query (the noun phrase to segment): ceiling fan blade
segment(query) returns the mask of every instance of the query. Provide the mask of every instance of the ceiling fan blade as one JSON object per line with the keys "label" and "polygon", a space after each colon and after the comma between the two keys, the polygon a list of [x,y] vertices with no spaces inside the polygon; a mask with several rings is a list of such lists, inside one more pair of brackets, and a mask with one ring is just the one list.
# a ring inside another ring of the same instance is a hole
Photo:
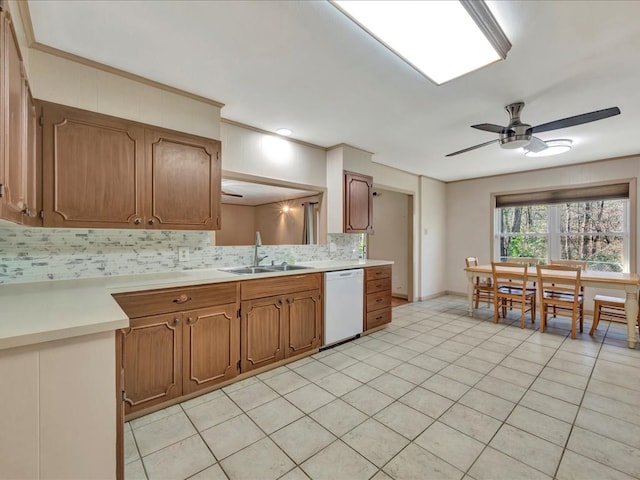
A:
{"label": "ceiling fan blade", "polygon": [[484,123],[485,124],[481,124],[473,125],[470,127],[485,131],[487,131],[500,134],[501,133],[506,133],[511,130],[506,128],[506,127],[494,124]]}
{"label": "ceiling fan blade", "polygon": [[609,108],[592,112],[574,116],[535,126],[527,130],[527,133],[539,133],[579,125],[607,118],[620,114],[620,109],[616,107]]}
{"label": "ceiling fan blade", "polygon": [[221,191],[222,196],[223,195],[240,198],[243,198],[243,195],[239,194],[224,192],[226,191]]}
{"label": "ceiling fan blade", "polygon": [[449,157],[463,153],[483,147],[499,141],[500,140],[496,139],[480,144],[461,150],[445,155],[447,156],[445,157]]}
{"label": "ceiling fan blade", "polygon": [[530,152],[537,153],[547,149],[549,147],[548,146],[545,141],[542,140],[534,136],[532,136],[530,143],[526,146],[524,148],[525,150]]}

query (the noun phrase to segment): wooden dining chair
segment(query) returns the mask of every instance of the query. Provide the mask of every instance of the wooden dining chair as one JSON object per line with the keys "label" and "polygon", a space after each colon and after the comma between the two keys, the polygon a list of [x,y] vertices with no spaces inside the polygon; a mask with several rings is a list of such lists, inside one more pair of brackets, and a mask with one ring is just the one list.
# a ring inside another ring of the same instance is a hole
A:
{"label": "wooden dining chair", "polygon": [[576,326],[578,319],[581,333],[583,329],[584,309],[584,297],[580,291],[581,268],[563,265],[539,265],[536,267],[538,281],[540,312],[540,332],[542,333],[546,330],[547,317],[549,310],[556,310],[562,312],[570,312],[571,322],[571,338],[576,339]]}
{"label": "wooden dining chair", "polygon": [[528,286],[528,276],[527,271],[528,267],[527,264],[503,262],[492,262],[492,268],[494,292],[494,322],[497,323],[499,319],[499,312],[502,311],[503,318],[506,318],[507,310],[507,303],[512,304],[520,305],[521,315],[521,328],[525,327],[525,315],[527,311],[531,311],[531,322],[535,323],[536,307],[536,289]]}
{"label": "wooden dining chair", "polygon": [[[479,306],[480,300],[486,300],[488,306],[490,306],[493,301],[493,284],[491,278],[481,278],[476,276],[474,284],[474,294],[473,292],[476,310]],[[478,266],[478,257],[466,257],[465,259],[466,267],[473,267]]]}
{"label": "wooden dining chair", "polygon": [[[613,322],[622,323],[627,323],[625,308],[625,298],[613,297],[602,295],[596,295],[594,298],[594,310],[592,326],[588,335],[593,335],[601,319]],[[638,312],[637,324],[640,325],[640,311]]]}
{"label": "wooden dining chair", "polygon": [[[587,267],[587,262],[578,260],[551,259],[550,262],[551,265],[563,265],[573,267],[580,267],[581,271],[585,271]],[[557,316],[557,307],[554,306],[553,311],[553,317],[556,318]],[[584,296],[584,288],[581,284],[580,289],[580,293]]]}

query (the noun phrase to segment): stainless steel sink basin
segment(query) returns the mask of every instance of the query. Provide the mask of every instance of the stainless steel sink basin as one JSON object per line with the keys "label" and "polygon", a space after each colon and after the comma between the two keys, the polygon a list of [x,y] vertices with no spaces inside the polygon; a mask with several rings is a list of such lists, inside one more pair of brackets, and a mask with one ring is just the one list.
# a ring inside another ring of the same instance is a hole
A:
{"label": "stainless steel sink basin", "polygon": [[284,271],[297,270],[308,269],[312,267],[310,267],[297,265],[292,265],[287,264],[283,265],[273,265],[266,267],[270,270],[275,271]]}
{"label": "stainless steel sink basin", "polygon": [[286,271],[309,269],[310,267],[303,266],[297,265],[292,265],[287,264],[283,265],[257,266],[259,267],[248,266],[236,267],[220,269],[222,271],[241,275],[245,275],[261,273],[268,273]]}
{"label": "stainless steel sink basin", "polygon": [[246,266],[243,267],[227,268],[221,270],[226,272],[243,275],[253,274],[260,273],[269,273],[274,271],[267,268],[259,266],[260,267]]}

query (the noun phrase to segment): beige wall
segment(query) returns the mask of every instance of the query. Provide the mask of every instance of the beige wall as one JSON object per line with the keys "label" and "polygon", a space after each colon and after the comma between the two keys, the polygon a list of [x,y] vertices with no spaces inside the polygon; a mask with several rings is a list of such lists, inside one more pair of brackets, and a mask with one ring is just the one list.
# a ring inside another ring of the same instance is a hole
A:
{"label": "beige wall", "polygon": [[[302,243],[302,237],[304,216],[302,203],[307,201],[318,202],[318,196],[309,197],[268,204],[256,207],[256,229],[261,232],[262,241],[266,245],[290,245]],[[289,207],[289,212],[282,211],[285,205]]]}
{"label": "beige wall", "polygon": [[[503,192],[567,186],[633,178],[640,176],[640,157],[629,157],[571,166],[449,183],[446,188],[447,223],[445,236],[447,241],[446,262],[450,266],[446,271],[446,280],[447,290],[457,292],[466,292],[466,280],[463,270],[465,256],[478,256],[481,263],[487,263],[492,260],[491,241],[493,233],[493,214],[490,194]],[[587,302],[593,296],[593,292],[587,292]],[[636,212],[636,238],[639,224]],[[638,272],[637,263],[630,268]],[[635,259],[639,258],[636,251]]]}
{"label": "beige wall", "polygon": [[215,245],[222,246],[245,245],[253,245],[255,241],[256,224],[255,217],[255,207],[239,205],[222,204],[221,208],[222,228],[215,232]]}
{"label": "beige wall", "polygon": [[421,219],[419,234],[420,242],[420,253],[421,299],[439,295],[447,291],[446,278],[446,273],[450,268],[446,261],[446,255],[450,246],[446,236],[446,228],[450,221],[459,221],[459,219],[452,219],[446,199],[446,183],[424,177],[420,177]]}
{"label": "beige wall", "polygon": [[233,124],[223,120],[220,129],[222,144],[223,171],[282,181],[302,185],[324,188],[326,182],[325,159],[325,149],[318,147],[314,147],[294,142],[277,135],[271,135]]}

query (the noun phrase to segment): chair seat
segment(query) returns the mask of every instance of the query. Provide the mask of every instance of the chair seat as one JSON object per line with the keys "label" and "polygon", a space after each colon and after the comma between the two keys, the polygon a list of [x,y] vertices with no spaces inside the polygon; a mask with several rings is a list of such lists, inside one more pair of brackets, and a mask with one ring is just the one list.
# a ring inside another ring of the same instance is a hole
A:
{"label": "chair seat", "polygon": [[[544,294],[544,299],[561,301],[568,302],[574,302],[574,295],[570,293],[563,292],[549,291],[545,291]],[[583,295],[578,295],[578,302],[583,302]]]}
{"label": "chair seat", "polygon": [[[520,288],[504,286],[502,286],[498,288],[498,292],[504,294],[522,295],[522,289]],[[536,293],[536,288],[531,287],[527,287],[526,289],[526,293],[527,295]]]}
{"label": "chair seat", "polygon": [[624,308],[625,300],[624,298],[606,296],[604,295],[597,295],[594,297],[594,301],[598,301],[601,305],[606,306],[610,306],[615,307]]}

